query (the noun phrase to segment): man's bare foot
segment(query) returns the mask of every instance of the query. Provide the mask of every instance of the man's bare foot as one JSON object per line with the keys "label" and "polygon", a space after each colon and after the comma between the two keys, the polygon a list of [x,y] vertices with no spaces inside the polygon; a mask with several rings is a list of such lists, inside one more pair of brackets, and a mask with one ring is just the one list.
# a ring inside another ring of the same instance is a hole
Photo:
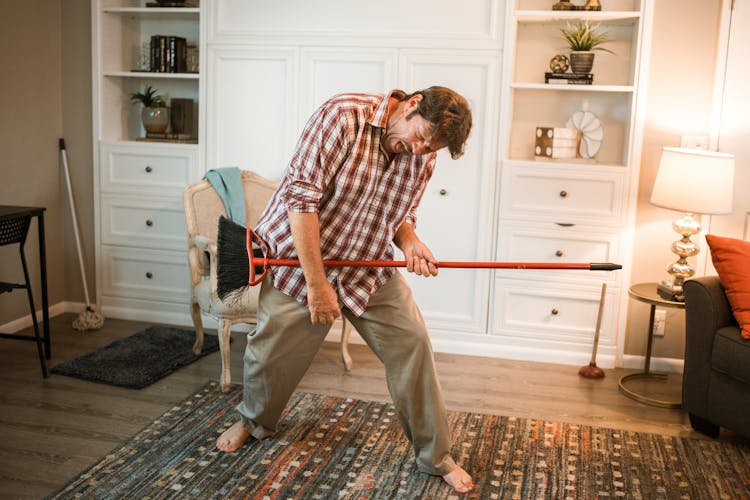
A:
{"label": "man's bare foot", "polygon": [[457,466],[454,470],[447,474],[441,477],[458,492],[463,493],[470,491],[474,485],[471,477],[466,471],[459,466]]}
{"label": "man's bare foot", "polygon": [[241,420],[234,424],[220,435],[216,442],[216,445],[219,450],[226,452],[233,452],[240,448],[250,437],[250,433]]}

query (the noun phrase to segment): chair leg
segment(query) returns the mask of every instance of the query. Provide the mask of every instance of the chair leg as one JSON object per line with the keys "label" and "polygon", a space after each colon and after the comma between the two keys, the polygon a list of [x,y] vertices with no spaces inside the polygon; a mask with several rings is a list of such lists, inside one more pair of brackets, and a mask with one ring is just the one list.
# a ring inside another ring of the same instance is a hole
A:
{"label": "chair leg", "polygon": [[352,325],[342,315],[342,330],[340,350],[342,360],[344,364],[345,369],[348,373],[352,368],[352,359],[349,353],[348,346],[349,339],[352,328]]}
{"label": "chair leg", "polygon": [[193,352],[197,355],[202,352],[204,341],[204,331],[203,327],[200,307],[197,302],[191,302],[190,311],[196,335],[194,344],[192,348]]}
{"label": "chair leg", "polygon": [[220,383],[221,391],[225,393],[229,391],[231,382],[231,363],[230,336],[232,325],[232,321],[221,319],[219,321],[219,342],[222,365]]}
{"label": "chair leg", "polygon": [[35,307],[33,299],[33,295],[30,284],[28,269],[23,248],[23,245],[20,246],[20,254],[23,270],[25,283],[33,326],[34,332],[43,378],[48,378],[43,342],[40,332],[39,325],[37,320]]}

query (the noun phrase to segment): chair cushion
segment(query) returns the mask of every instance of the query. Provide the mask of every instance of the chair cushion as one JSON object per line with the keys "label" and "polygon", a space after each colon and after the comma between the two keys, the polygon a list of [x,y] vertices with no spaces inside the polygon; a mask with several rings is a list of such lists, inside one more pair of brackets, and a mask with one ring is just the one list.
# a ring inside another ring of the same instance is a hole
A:
{"label": "chair cushion", "polygon": [[712,369],[742,382],[750,385],[750,340],[743,339],[737,326],[719,328],[716,334],[712,355]]}
{"label": "chair cushion", "polygon": [[712,261],[731,306],[733,314],[740,326],[742,338],[750,339],[750,242],[731,238],[720,237],[713,235],[707,235],[706,237],[711,253]]}

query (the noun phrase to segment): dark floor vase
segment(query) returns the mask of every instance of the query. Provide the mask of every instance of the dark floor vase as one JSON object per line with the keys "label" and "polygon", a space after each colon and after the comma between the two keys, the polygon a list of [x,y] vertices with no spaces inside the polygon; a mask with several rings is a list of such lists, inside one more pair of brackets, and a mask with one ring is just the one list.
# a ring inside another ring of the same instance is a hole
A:
{"label": "dark floor vase", "polygon": [[578,74],[586,74],[591,73],[595,54],[592,52],[587,52],[575,51],[570,53],[570,64],[572,72]]}

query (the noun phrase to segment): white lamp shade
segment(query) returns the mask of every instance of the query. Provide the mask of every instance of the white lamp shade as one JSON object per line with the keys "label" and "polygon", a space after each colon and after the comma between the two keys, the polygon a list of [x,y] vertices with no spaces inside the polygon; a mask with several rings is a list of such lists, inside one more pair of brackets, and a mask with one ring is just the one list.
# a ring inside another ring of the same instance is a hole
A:
{"label": "white lamp shade", "polygon": [[696,214],[727,214],[732,212],[733,185],[735,160],[734,155],[702,150],[664,147],[650,200],[651,204],[665,208]]}

